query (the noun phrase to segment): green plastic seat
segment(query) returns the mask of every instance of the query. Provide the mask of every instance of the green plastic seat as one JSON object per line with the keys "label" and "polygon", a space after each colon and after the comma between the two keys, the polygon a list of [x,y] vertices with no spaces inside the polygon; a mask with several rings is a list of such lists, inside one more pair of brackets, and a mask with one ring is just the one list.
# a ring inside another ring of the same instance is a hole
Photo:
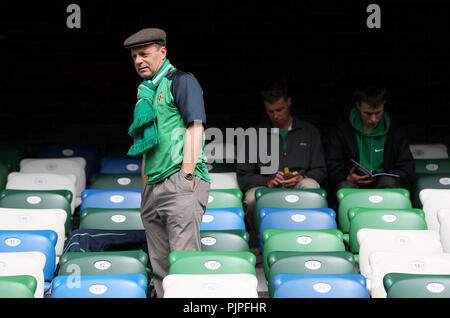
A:
{"label": "green plastic seat", "polygon": [[334,229],[318,230],[294,230],[268,229],[263,232],[262,237],[264,246],[262,251],[263,257],[263,266],[266,279],[269,277],[269,269],[268,258],[270,254],[275,251],[317,252],[345,251],[345,246],[343,240],[343,233],[339,230]]}
{"label": "green plastic seat", "polygon": [[0,144],[0,161],[7,160],[5,161],[10,162],[11,168],[10,166],[11,171],[19,171],[20,169],[20,161],[24,158],[25,148],[23,145],[15,144]]}
{"label": "green plastic seat", "polygon": [[1,191],[0,192],[0,207],[3,208],[37,209],[61,209],[65,211],[67,215],[65,226],[65,234],[67,235],[70,233],[72,224],[72,212],[71,208],[72,196],[72,192],[68,190],[22,190],[6,189]]}
{"label": "green plastic seat", "polygon": [[243,209],[243,204],[242,200],[243,196],[241,189],[211,189],[209,195],[207,206],[208,209],[215,208],[224,208],[237,207]]}
{"label": "green plastic seat", "polygon": [[142,179],[141,174],[137,173],[122,173],[112,174],[100,173],[96,173],[91,176],[90,183],[90,188],[95,189],[137,189],[142,188]]}
{"label": "green plastic seat", "polygon": [[437,174],[450,173],[450,159],[415,159],[415,171],[416,175],[422,175]]}
{"label": "green plastic seat", "polygon": [[37,287],[37,283],[36,278],[30,275],[19,275],[15,276],[0,276],[0,298],[33,298]]}
{"label": "green plastic seat", "polygon": [[86,229],[107,230],[140,230],[144,229],[139,208],[121,209],[99,208],[84,208],[80,214],[80,228]]}
{"label": "green plastic seat", "polygon": [[144,275],[147,277],[149,270],[147,266],[148,262],[148,255],[142,250],[126,250],[124,251],[87,252],[67,252],[61,255],[59,262],[60,269],[59,267],[58,275],[105,275],[120,274],[139,273]]}
{"label": "green plastic seat", "polygon": [[256,275],[255,265],[256,263],[256,258],[254,254],[250,252],[216,252],[194,251],[174,251],[169,254],[169,266],[170,264],[169,274],[239,274],[244,273]]}
{"label": "green plastic seat", "polygon": [[327,252],[296,252],[274,251],[268,254],[269,276],[267,280],[269,288],[269,296],[272,297],[274,292],[273,285],[273,277],[280,273],[307,274],[336,274],[357,273],[355,265],[355,260],[353,254],[347,251]]}
{"label": "green plastic seat", "polygon": [[357,239],[357,234],[360,229],[365,228],[379,229],[398,230],[427,230],[427,224],[425,218],[425,214],[423,210],[414,208],[404,209],[385,209],[363,208],[350,208],[348,215],[350,220],[349,241],[350,250],[354,253],[359,253],[359,243]]}
{"label": "green plastic seat", "polygon": [[249,233],[245,230],[217,230],[215,231],[203,230],[200,231],[201,243],[201,247],[202,251],[213,251],[220,252],[227,251],[234,252],[249,251]]}
{"label": "green plastic seat", "polygon": [[423,206],[420,200],[420,191],[424,189],[450,189],[450,173],[443,174],[416,175],[415,180],[412,186],[411,193],[411,200],[413,208],[422,208]]}
{"label": "green plastic seat", "polygon": [[256,190],[255,195],[256,200],[254,213],[254,217],[256,229],[260,228],[259,210],[264,207],[285,208],[328,208],[327,193],[324,189],[293,189],[267,188],[263,187]]}
{"label": "green plastic seat", "polygon": [[338,207],[338,219],[339,229],[344,233],[348,233],[350,224],[349,225],[348,210],[354,207],[379,208],[406,209],[412,208],[409,191],[403,188],[389,189],[360,189],[344,188],[337,191]]}
{"label": "green plastic seat", "polygon": [[384,276],[383,280],[383,284],[387,294],[387,298],[450,298],[450,275],[413,274],[395,273],[389,273]]}

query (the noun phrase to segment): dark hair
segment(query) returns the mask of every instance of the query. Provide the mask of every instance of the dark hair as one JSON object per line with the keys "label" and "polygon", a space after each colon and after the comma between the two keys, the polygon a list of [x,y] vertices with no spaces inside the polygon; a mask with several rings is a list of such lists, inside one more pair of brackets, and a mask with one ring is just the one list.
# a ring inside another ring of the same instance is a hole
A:
{"label": "dark hair", "polygon": [[268,81],[264,84],[262,89],[260,93],[263,102],[269,102],[267,103],[272,104],[274,103],[278,100],[283,97],[287,100],[289,96],[289,92],[287,82],[283,79],[275,78],[277,79],[272,79]]}
{"label": "dark hair", "polygon": [[387,91],[385,87],[380,80],[365,80],[357,87],[354,93],[355,102],[358,103],[362,101],[366,102],[368,104],[372,107],[377,107],[384,103],[387,95]]}

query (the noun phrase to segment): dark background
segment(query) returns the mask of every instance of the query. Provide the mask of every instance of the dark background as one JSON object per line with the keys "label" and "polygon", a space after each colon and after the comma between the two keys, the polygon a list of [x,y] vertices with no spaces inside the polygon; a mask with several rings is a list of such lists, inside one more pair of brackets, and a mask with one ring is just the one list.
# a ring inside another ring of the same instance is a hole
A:
{"label": "dark background", "polygon": [[[158,27],[165,29],[168,35],[168,58],[177,68],[194,73],[203,88],[209,127],[250,127],[265,116],[258,92],[263,80],[273,74],[282,74],[288,78],[294,100],[293,113],[317,125],[324,136],[339,115],[345,115],[352,106],[352,93],[361,78],[375,76],[383,78],[390,93],[386,108],[392,118],[400,122],[408,132],[410,143],[450,143],[449,114],[450,96],[450,54],[448,49],[450,4],[446,1],[249,1],[236,2],[230,1],[97,1],[73,1],[20,2],[0,4],[0,71],[1,77],[0,104],[0,142],[16,142],[26,145],[31,153],[43,142],[86,144],[99,144],[104,151],[111,144],[131,144],[127,133],[136,99],[136,87],[140,80],[134,69],[129,51],[122,47],[123,40],[141,28]],[[382,29],[368,29],[366,8],[371,2],[381,6]],[[81,29],[68,29],[66,8],[71,2],[81,6]]]}

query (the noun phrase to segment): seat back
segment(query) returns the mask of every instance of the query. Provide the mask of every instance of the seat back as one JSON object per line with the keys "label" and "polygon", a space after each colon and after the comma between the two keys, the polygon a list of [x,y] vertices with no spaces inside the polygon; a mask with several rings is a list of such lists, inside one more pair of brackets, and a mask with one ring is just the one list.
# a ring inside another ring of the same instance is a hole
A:
{"label": "seat back", "polygon": [[362,275],[358,274],[291,274],[283,273],[275,275],[274,280],[274,298],[369,298],[366,286],[366,280]]}
{"label": "seat back", "polygon": [[117,173],[113,174],[111,173],[95,173],[90,180],[90,189],[142,189],[142,178],[140,174],[134,173],[123,173],[119,174]]}
{"label": "seat back", "polygon": [[82,203],[80,207],[80,212],[87,208],[100,208],[123,209],[135,209],[140,208],[141,198],[141,189],[130,189],[116,190],[94,189],[88,189],[82,192]]}
{"label": "seat back", "polygon": [[202,219],[200,230],[245,230],[244,211],[240,208],[218,208],[216,209],[206,209]]}
{"label": "seat back", "polygon": [[200,231],[201,251],[214,251],[218,252],[227,251],[234,252],[249,251],[249,233],[245,230],[219,230],[211,231],[204,230]]}
{"label": "seat back", "polygon": [[387,252],[374,252],[369,257],[369,262],[372,269],[372,273],[370,277],[370,291],[372,298],[386,298],[387,294],[384,288],[383,279],[386,274],[395,272],[409,274],[431,274],[450,275],[450,254],[429,254],[409,253]]}
{"label": "seat back", "polygon": [[290,230],[268,229],[264,231],[262,236],[264,245],[263,250],[263,263],[265,275],[267,279],[269,273],[268,256],[272,251],[299,251],[303,252],[340,251],[345,251],[345,246],[343,240],[343,235],[341,231],[335,229],[321,230]]}
{"label": "seat back", "polygon": [[148,255],[143,250],[127,250],[123,251],[88,252],[81,253],[79,252],[65,252],[60,258],[58,276],[75,274],[73,273],[75,267],[80,275],[110,275],[119,274],[138,273],[147,276]]}
{"label": "seat back", "polygon": [[449,158],[447,147],[445,144],[410,144],[409,147],[414,159],[442,159]]}
{"label": "seat back", "polygon": [[450,209],[440,209],[438,212],[438,219],[440,226],[440,240],[442,244],[444,253],[450,253]]}
{"label": "seat back", "polygon": [[36,209],[61,209],[65,211],[67,215],[65,225],[65,234],[68,235],[71,230],[72,222],[72,213],[70,203],[72,200],[72,193],[67,190],[16,190],[6,189],[1,191],[0,192],[0,207],[3,208]]}
{"label": "seat back", "polygon": [[438,254],[443,253],[443,248],[438,233],[430,230],[400,230],[378,229],[371,229],[365,228],[358,231],[357,238],[360,246],[359,251],[359,265],[360,273],[368,278],[371,274],[372,270],[369,263],[369,256],[375,252],[393,252],[404,253],[415,252],[421,254]]}
{"label": "seat back", "polygon": [[208,203],[207,204],[207,208],[211,209],[212,208],[227,208],[232,207],[243,208],[242,198],[243,196],[241,189],[211,189],[209,193]]}
{"label": "seat back", "polygon": [[52,298],[146,298],[146,291],[148,283],[146,276],[141,274],[132,273],[130,274],[98,275],[75,276],[56,276],[52,282]]}
{"label": "seat back", "polygon": [[431,174],[429,175],[420,175],[416,176],[411,191],[411,198],[412,206],[416,208],[422,208],[422,204],[420,200],[420,194],[421,190],[426,189],[450,189],[450,174]]}
{"label": "seat back", "polygon": [[450,298],[450,275],[429,275],[413,274],[393,273],[389,273],[384,276],[383,283],[384,287],[387,292],[387,298]]}
{"label": "seat back", "polygon": [[257,286],[258,282],[255,275],[247,273],[240,274],[171,274],[166,276],[163,280],[164,298],[258,298]]}
{"label": "seat back", "polygon": [[256,259],[255,255],[249,252],[220,252],[174,251],[169,254],[169,266],[170,264],[169,274],[222,274],[245,273],[256,275],[255,267]]}
{"label": "seat back", "polygon": [[269,287],[269,296],[273,298],[273,280],[274,276],[281,273],[304,274],[333,274],[356,273],[355,259],[352,253],[346,251],[332,252],[295,252],[275,251],[268,254],[269,276],[267,280]]}
{"label": "seat back", "polygon": [[413,208],[409,209],[384,209],[362,208],[351,208],[348,213],[350,221],[349,237],[350,249],[353,253],[359,253],[359,249],[360,247],[357,236],[358,231],[365,228],[377,229],[400,230],[427,230],[427,226],[424,213],[422,210]]}
{"label": "seat back", "polygon": [[348,233],[350,228],[348,214],[348,210],[353,207],[372,208],[408,209],[412,207],[409,197],[409,191],[403,188],[393,189],[358,189],[344,188],[337,191],[338,207],[338,225],[340,230],[344,233]]}
{"label": "seat back", "polygon": [[139,208],[132,209],[122,209],[100,208],[84,208],[80,214],[80,228],[85,229],[110,230],[144,230]]}
{"label": "seat back", "polygon": [[236,172],[221,172],[219,173],[209,173],[211,183],[210,185],[211,189],[239,189],[239,185],[238,185]]}
{"label": "seat back", "polygon": [[16,275],[14,276],[0,276],[0,298],[34,298],[34,294],[37,287],[37,283],[36,278],[30,275]]}
{"label": "seat back", "polygon": [[416,175],[422,175],[450,173],[450,159],[446,158],[448,159],[415,159],[415,171]]}
{"label": "seat back", "polygon": [[131,174],[129,173],[139,174],[141,173],[142,163],[142,159],[137,158],[121,157],[111,157],[107,156],[102,158],[100,164],[100,173],[105,174],[120,174],[124,173]]}
{"label": "seat back", "polygon": [[450,208],[450,189],[422,189],[419,195],[423,206],[422,208],[425,213],[425,219],[427,223],[428,229],[433,230],[439,233],[440,226],[439,222],[437,218],[437,214],[440,209],[445,209]]}

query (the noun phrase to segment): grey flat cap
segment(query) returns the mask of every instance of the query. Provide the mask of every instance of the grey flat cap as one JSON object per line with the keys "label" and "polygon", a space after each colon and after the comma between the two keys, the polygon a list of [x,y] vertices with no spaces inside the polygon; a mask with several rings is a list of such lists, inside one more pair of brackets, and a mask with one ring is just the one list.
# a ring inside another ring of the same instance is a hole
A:
{"label": "grey flat cap", "polygon": [[155,43],[166,46],[166,34],[164,30],[156,28],[147,28],[139,31],[128,37],[123,43],[125,48],[129,48],[133,47],[146,45],[150,44]]}

